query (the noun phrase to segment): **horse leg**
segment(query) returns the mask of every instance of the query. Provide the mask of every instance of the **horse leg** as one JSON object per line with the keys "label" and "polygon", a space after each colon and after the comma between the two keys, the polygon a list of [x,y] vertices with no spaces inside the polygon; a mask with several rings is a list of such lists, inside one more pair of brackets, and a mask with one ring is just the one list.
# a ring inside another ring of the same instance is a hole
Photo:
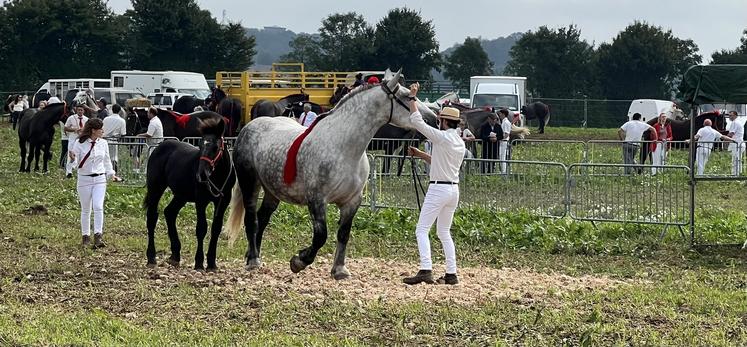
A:
{"label": "horse leg", "polygon": [[51,143],[46,143],[44,147],[44,155],[43,168],[42,172],[44,173],[48,173],[48,164],[49,162],[52,158],[51,147]]}
{"label": "horse leg", "polygon": [[229,188],[224,195],[214,206],[213,221],[211,227],[211,236],[207,253],[207,271],[213,271],[217,270],[216,260],[217,248],[217,244],[223,225],[223,218],[231,200],[231,191]]}
{"label": "horse leg", "polygon": [[196,248],[194,270],[204,270],[204,252],[203,247],[204,239],[207,234],[207,228],[208,228],[206,216],[206,210],[208,202],[207,201],[203,202],[199,202],[195,204],[197,221],[196,226],[197,247]]}
{"label": "horse leg", "polygon": [[168,231],[168,235],[170,240],[172,253],[170,257],[167,261],[171,266],[178,266],[180,262],[180,254],[181,246],[176,226],[176,220],[179,212],[187,202],[184,200],[174,197],[164,210],[164,214],[166,221]]}
{"label": "horse leg", "polygon": [[256,236],[258,228],[257,221],[257,202],[259,190],[259,182],[257,178],[257,173],[254,169],[244,170],[238,166],[236,168],[236,177],[247,177],[243,180],[238,180],[242,193],[242,197],[245,208],[244,223],[248,246],[246,257],[246,270],[252,270],[257,269],[261,264],[259,257],[259,249]]}
{"label": "horse leg", "polygon": [[33,143],[29,142],[28,152],[27,157],[25,172],[31,172],[31,168],[33,161],[35,146]]}
{"label": "horse leg", "polygon": [[545,116],[538,116],[539,126],[538,134],[542,134],[544,133],[545,123]]}
{"label": "horse leg", "polygon": [[337,242],[334,260],[334,264],[331,271],[332,277],[336,280],[340,280],[348,278],[351,275],[345,266],[345,260],[346,248],[349,238],[352,225],[353,219],[360,205],[361,199],[361,195],[355,199],[342,206],[339,206],[340,214],[339,226],[337,236]]}
{"label": "horse leg", "polygon": [[158,208],[159,202],[165,190],[165,187],[148,187],[144,204],[146,205],[146,221],[148,233],[148,244],[146,253],[147,257],[147,266],[154,267],[157,265],[156,260],[156,253],[154,237],[158,219]]}
{"label": "horse leg", "polygon": [[291,258],[290,265],[292,272],[297,273],[304,269],[314,261],[318,251],[324,244],[327,238],[326,209],[326,205],[320,198],[309,202],[308,206],[313,226],[313,236],[311,246],[299,251],[299,254]]}
{"label": "horse leg", "polygon": [[263,234],[272,216],[279,204],[279,199],[265,190],[265,192],[262,203],[257,213],[258,226],[255,238],[256,238],[257,256],[257,266],[261,265],[261,245],[263,237]]}
{"label": "horse leg", "polygon": [[39,159],[41,152],[42,149],[41,145],[36,145],[34,149],[34,172],[38,172],[39,170]]}
{"label": "horse leg", "polygon": [[26,162],[26,149],[27,151],[26,145],[26,141],[22,139],[19,138],[19,147],[20,151],[21,163],[19,170],[19,172],[25,172]]}

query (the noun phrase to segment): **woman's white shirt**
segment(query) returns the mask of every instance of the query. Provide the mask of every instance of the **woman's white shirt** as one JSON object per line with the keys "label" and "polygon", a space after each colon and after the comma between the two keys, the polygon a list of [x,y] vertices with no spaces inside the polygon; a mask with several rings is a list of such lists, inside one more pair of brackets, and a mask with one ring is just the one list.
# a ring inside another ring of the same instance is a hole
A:
{"label": "woman's white shirt", "polygon": [[[108,144],[106,140],[102,139],[97,139],[92,151],[91,148],[92,142],[90,138],[81,143],[76,139],[73,148],[73,154],[75,155],[74,168],[78,171],[78,175],[106,174],[108,176],[112,176],[116,174],[113,168],[110,157]],[[89,151],[91,149],[91,153],[85,162],[82,167],[78,168],[80,163]]]}

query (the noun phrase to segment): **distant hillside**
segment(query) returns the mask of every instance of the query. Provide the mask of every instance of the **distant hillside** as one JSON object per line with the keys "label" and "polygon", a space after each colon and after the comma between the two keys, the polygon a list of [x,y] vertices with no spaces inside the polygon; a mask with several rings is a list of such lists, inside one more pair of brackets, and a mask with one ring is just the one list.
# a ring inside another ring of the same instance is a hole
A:
{"label": "distant hillside", "polygon": [[[489,58],[494,64],[496,74],[502,74],[505,67],[509,59],[509,52],[511,48],[523,35],[520,31],[507,36],[489,40],[481,39],[481,45],[486,52]],[[460,43],[459,43],[441,52],[443,56],[450,54]],[[444,79],[440,78],[434,74],[434,79]]]}
{"label": "distant hillside", "polygon": [[290,51],[289,43],[298,35],[294,32],[281,27],[265,27],[261,29],[253,28],[246,28],[246,35],[255,37],[256,47],[257,53],[254,60],[254,64],[253,68],[260,69],[269,68],[273,62],[276,62],[280,56]]}

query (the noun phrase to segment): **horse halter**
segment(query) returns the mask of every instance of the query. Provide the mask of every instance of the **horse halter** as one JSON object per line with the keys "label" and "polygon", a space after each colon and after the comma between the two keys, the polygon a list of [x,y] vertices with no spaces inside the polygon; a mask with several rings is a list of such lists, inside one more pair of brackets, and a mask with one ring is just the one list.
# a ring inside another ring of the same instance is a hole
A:
{"label": "horse halter", "polygon": [[410,112],[411,112],[410,108],[400,99],[396,96],[396,92],[400,89],[400,84],[397,84],[395,88],[392,90],[388,87],[387,83],[381,83],[382,88],[385,92],[390,100],[391,105],[389,119],[387,123],[391,123],[393,115],[394,102],[396,101],[398,104]]}
{"label": "horse halter", "polygon": [[222,136],[219,141],[220,145],[219,150],[215,157],[214,158],[210,158],[206,156],[202,156],[198,159],[202,160],[207,161],[211,168],[211,172],[215,170],[215,166],[218,161],[223,156],[224,148],[224,140]]}

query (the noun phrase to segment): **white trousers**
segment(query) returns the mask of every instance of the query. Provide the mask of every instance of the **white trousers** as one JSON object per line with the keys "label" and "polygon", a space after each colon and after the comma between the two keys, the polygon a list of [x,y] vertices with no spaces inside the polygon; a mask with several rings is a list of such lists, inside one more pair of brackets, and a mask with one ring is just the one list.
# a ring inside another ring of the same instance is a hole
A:
{"label": "white trousers", "polygon": [[732,175],[737,176],[741,175],[742,169],[742,159],[744,155],[744,151],[745,143],[732,143],[728,146],[732,154]]}
{"label": "white trousers", "polygon": [[[666,148],[667,146],[665,142],[657,142],[656,148],[652,154],[652,163],[654,167],[652,167],[652,174],[657,174],[657,169],[655,166],[661,166],[666,165],[666,159],[667,153]],[[658,171],[663,172],[663,169],[659,168]]]}
{"label": "white trousers", "polygon": [[699,146],[696,151],[697,173],[699,175],[703,175],[705,167],[708,161],[709,157],[711,153],[711,149],[710,148],[702,147]]}
{"label": "white trousers", "polygon": [[90,226],[91,212],[93,209],[94,229],[94,234],[100,234],[103,232],[104,210],[104,201],[106,190],[106,176],[104,175],[93,177],[78,175],[77,188],[78,195],[81,207],[81,229],[82,235],[90,235]]}
{"label": "white trousers", "polygon": [[500,163],[501,172],[502,174],[506,174],[507,162],[506,164],[505,160],[507,160],[507,153],[509,142],[504,140],[503,140],[499,142],[499,160],[504,161]]}
{"label": "white trousers", "polygon": [[70,154],[72,153],[73,147],[77,141],[78,139],[77,137],[69,136],[68,145],[68,154],[66,160],[66,174],[72,174],[74,166],[72,160],[70,160]]}
{"label": "white trousers", "polygon": [[436,227],[438,236],[442,244],[446,261],[446,273],[455,274],[457,269],[455,247],[450,232],[454,214],[459,200],[459,189],[457,185],[431,184],[427,191],[419,217],[416,229],[416,235],[420,259],[420,270],[432,270],[431,251],[429,236],[429,232],[434,222],[437,221]]}

